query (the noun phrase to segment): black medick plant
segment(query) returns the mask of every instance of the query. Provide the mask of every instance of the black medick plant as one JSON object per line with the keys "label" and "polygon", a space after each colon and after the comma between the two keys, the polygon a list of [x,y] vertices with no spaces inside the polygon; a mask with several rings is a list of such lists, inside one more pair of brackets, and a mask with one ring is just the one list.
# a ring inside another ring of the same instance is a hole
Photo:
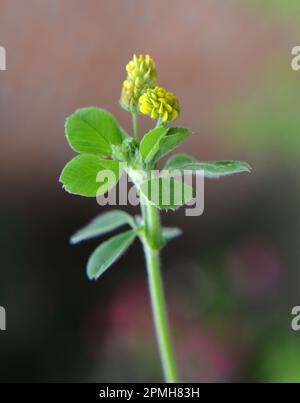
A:
{"label": "black medick plant", "polygon": [[[96,280],[119,258],[124,254],[137,237],[140,241],[144,249],[153,317],[165,381],[174,383],[179,381],[170,332],[162,281],[160,262],[160,251],[171,239],[181,234],[179,228],[165,228],[161,226],[160,210],[167,209],[173,210],[190,201],[193,195],[192,187],[174,179],[174,173],[182,173],[186,171],[209,178],[216,178],[237,173],[250,172],[251,168],[247,163],[238,161],[199,162],[194,158],[185,154],[174,154],[167,161],[164,167],[164,175],[156,178],[151,174],[156,168],[158,161],[176,148],[192,134],[189,129],[169,126],[180,114],[179,100],[176,96],[162,87],[156,85],[157,74],[154,62],[150,56],[135,56],[126,66],[127,78],[123,84],[120,101],[120,105],[133,116],[133,136],[128,135],[110,113],[100,108],[92,107],[79,109],[66,120],[65,131],[70,147],[79,154],[66,164],[60,176],[60,181],[67,192],[77,195],[89,197],[97,197],[107,193],[117,184],[124,171],[133,182],[140,200],[141,215],[133,217],[121,210],[113,210],[98,216],[86,226],[71,237],[71,243],[75,244],[110,232],[125,225],[130,226],[128,230],[105,241],[92,253],[87,264],[87,274],[90,280]],[[155,122],[155,127],[140,138],[138,121],[140,114],[149,115]],[[167,204],[161,194],[167,190],[169,196]]]}

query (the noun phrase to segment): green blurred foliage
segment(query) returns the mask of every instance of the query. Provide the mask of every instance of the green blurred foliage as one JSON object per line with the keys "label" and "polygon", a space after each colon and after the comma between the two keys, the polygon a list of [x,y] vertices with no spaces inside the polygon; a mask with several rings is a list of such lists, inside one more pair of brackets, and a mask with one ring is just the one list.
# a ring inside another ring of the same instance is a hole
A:
{"label": "green blurred foliage", "polygon": [[258,5],[265,8],[281,8],[289,10],[289,9],[294,8],[300,8],[300,2],[297,0],[247,0],[247,3],[249,3],[252,5]]}
{"label": "green blurred foliage", "polygon": [[222,125],[223,134],[226,130],[226,139],[231,139],[233,144],[242,144],[250,147],[257,151],[269,153],[273,151],[278,151],[284,156],[297,158],[289,160],[292,162],[299,161],[298,156],[300,144],[300,116],[299,112],[300,98],[300,74],[293,71],[289,65],[289,55],[287,55],[287,64],[281,69],[277,68],[273,71],[274,65],[279,66],[279,62],[274,61],[253,89],[251,95],[247,94],[246,100],[241,100],[225,109],[221,125]]}
{"label": "green blurred foliage", "polygon": [[300,383],[300,363],[299,359],[300,353],[300,349],[299,338],[297,334],[293,337],[290,333],[279,339],[271,340],[269,344],[267,344],[265,350],[261,356],[260,365],[257,370],[260,378],[265,382],[286,383]]}

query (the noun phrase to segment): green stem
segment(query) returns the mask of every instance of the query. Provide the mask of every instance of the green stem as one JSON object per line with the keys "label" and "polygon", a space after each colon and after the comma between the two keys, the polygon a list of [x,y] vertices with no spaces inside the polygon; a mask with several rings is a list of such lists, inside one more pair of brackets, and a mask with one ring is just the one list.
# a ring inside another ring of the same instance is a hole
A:
{"label": "green stem", "polygon": [[160,126],[162,122],[161,118],[158,118],[156,125],[156,127],[159,127]]}
{"label": "green stem", "polygon": [[154,249],[158,249],[161,247],[162,243],[161,227],[159,214],[155,206],[151,205],[152,204],[147,204],[146,207],[147,218],[146,233],[148,241],[148,242]]}
{"label": "green stem", "polygon": [[146,259],[152,310],[160,356],[164,373],[165,381],[169,383],[174,383],[178,382],[178,377],[172,343],[168,320],[162,280],[160,268],[159,249],[154,249],[152,245],[157,245],[161,237],[161,230],[159,218],[159,214],[156,208],[150,204],[146,204],[142,209],[146,234],[143,242],[145,255]]}
{"label": "green stem", "polygon": [[[159,250],[162,243],[162,234],[159,213],[157,209],[147,201],[144,198],[141,202],[141,210],[143,218],[144,228],[144,234],[141,239],[142,239],[146,259],[152,310],[160,356],[163,368],[165,380],[169,383],[178,383],[178,377],[173,349],[172,344],[168,320],[162,280],[160,269]],[[138,115],[136,111],[133,115],[133,122],[134,136],[137,141],[139,140]]]}
{"label": "green stem", "polygon": [[138,112],[136,111],[132,113],[133,119],[133,125],[134,137],[136,141],[139,141],[139,135],[138,118]]}

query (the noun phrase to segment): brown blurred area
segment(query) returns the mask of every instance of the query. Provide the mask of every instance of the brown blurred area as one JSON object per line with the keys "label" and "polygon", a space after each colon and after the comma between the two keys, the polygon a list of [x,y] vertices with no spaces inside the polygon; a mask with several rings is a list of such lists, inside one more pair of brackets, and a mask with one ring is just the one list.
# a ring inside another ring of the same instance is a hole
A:
{"label": "brown blurred area", "polygon": [[[216,0],[182,2],[178,1],[113,0],[63,1],[0,1],[1,17],[0,36],[2,44],[7,48],[7,71],[1,74],[0,113],[2,146],[0,152],[1,180],[5,182],[5,193],[21,195],[22,204],[39,204],[39,208],[53,209],[55,201],[48,197],[69,199],[60,191],[57,179],[64,164],[73,154],[66,142],[63,132],[65,118],[79,107],[95,105],[100,106],[112,112],[126,130],[131,131],[131,118],[118,104],[120,89],[125,76],[125,65],[134,53],[149,53],[156,62],[159,73],[159,83],[177,94],[180,99],[182,114],[176,125],[191,128],[194,134],[182,149],[201,159],[246,159],[252,164],[256,158],[244,148],[234,149],[219,131],[218,121],[226,104],[236,102],[252,94],[254,85],[261,72],[272,58],[286,51],[288,36],[283,27],[268,20],[266,12],[260,16],[251,9],[236,1],[224,2]],[[229,179],[229,186],[238,185],[239,194],[248,193],[256,181],[253,175],[245,180],[239,178]],[[152,125],[148,119],[142,117],[141,124],[144,131]]]}
{"label": "brown blurred area", "polygon": [[[215,137],[216,121],[224,104],[247,94],[260,71],[271,56],[284,51],[286,36],[282,29],[267,22],[265,16],[258,18],[233,1],[225,2],[214,0],[200,1],[148,1],[142,0],[78,1],[74,0],[52,1],[1,1],[1,19],[0,36],[2,45],[6,47],[8,70],[1,75],[1,130],[2,134],[1,161],[5,175],[19,182],[31,176],[42,176],[44,181],[54,183],[52,179],[71,153],[62,134],[65,117],[81,106],[94,105],[103,107],[113,112],[127,130],[131,130],[131,118],[119,108],[118,101],[122,82],[125,78],[125,65],[134,53],[149,53],[156,62],[159,73],[159,82],[179,96],[183,113],[177,124],[190,127],[195,135],[185,147],[187,151],[193,150],[198,158],[217,158],[222,155]],[[148,123],[143,119],[144,128]]]}
{"label": "brown blurred area", "polygon": [[[179,96],[182,113],[176,125],[189,128],[195,133],[180,149],[202,160],[229,159],[247,160],[253,167],[253,173],[206,184],[205,211],[203,217],[187,218],[181,212],[163,215],[163,221],[174,226],[181,226],[187,234],[169,245],[164,254],[165,272],[169,279],[169,294],[176,297],[178,282],[191,288],[193,281],[185,270],[192,266],[191,273],[195,273],[209,261],[226,259],[228,253],[235,262],[248,253],[257,257],[252,264],[263,270],[260,258],[265,259],[264,245],[270,255],[270,275],[280,267],[288,267],[293,274],[285,280],[281,306],[289,313],[289,304],[298,293],[296,268],[300,259],[291,241],[299,226],[294,220],[298,197],[295,181],[288,164],[270,147],[268,152],[259,153],[254,148],[227,140],[227,131],[219,124],[226,106],[241,103],[258,94],[261,80],[278,60],[289,60],[289,52],[294,39],[294,32],[268,9],[252,7],[247,1],[195,0],[84,0],[0,0],[0,44],[7,49],[7,71],[0,73],[0,113],[1,139],[0,158],[2,242],[3,253],[1,268],[0,305],[6,306],[8,314],[8,332],[0,337],[0,360],[5,363],[0,370],[0,380],[40,381],[67,380],[122,380],[125,375],[131,380],[161,379],[156,364],[140,372],[117,360],[115,366],[97,363],[110,361],[110,347],[101,349],[101,342],[107,333],[111,334],[116,346],[120,342],[116,331],[109,332],[108,320],[102,310],[111,305],[123,282],[140,278],[143,283],[143,258],[138,244],[97,284],[89,283],[85,277],[85,262],[96,242],[74,248],[68,244],[69,235],[101,210],[95,201],[69,195],[63,192],[58,180],[61,169],[74,154],[68,146],[64,134],[64,119],[77,108],[92,105],[102,107],[112,112],[127,131],[131,132],[131,116],[118,105],[122,82],[125,78],[125,66],[134,53],[149,53],[156,62],[159,83]],[[240,338],[234,366],[227,363],[228,350],[219,358],[224,365],[219,373],[210,367],[208,378],[205,368],[186,371],[189,380],[209,380],[248,379],[245,362],[255,348],[251,343],[257,334]],[[189,324],[189,340],[209,355],[206,342],[211,330],[200,336],[202,319],[191,317]],[[236,319],[222,325],[228,334],[236,325]],[[144,116],[141,120],[141,130],[146,131],[152,123]],[[96,334],[99,345],[89,348]],[[124,349],[124,362],[133,357]],[[179,313],[179,322],[187,320],[185,314]],[[202,304],[201,296],[197,294],[196,307]],[[191,323],[200,324],[194,332]],[[287,201],[284,196],[288,192],[292,195]],[[257,248],[256,240],[264,242]],[[134,357],[140,357],[134,349]]]}

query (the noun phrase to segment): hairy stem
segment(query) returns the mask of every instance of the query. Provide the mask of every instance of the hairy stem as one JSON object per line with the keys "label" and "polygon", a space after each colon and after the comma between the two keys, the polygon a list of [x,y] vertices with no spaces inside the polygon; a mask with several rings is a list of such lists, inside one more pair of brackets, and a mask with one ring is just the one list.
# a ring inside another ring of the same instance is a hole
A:
{"label": "hairy stem", "polygon": [[[147,267],[149,287],[153,317],[162,366],[166,383],[178,383],[178,377],[171,337],[168,320],[162,280],[160,268],[160,260],[159,251],[162,244],[162,233],[159,214],[158,210],[144,198],[141,197],[141,210],[144,227],[144,233],[141,239],[143,244]],[[138,114],[136,111],[133,115],[133,124],[134,138],[139,141]]]}
{"label": "hairy stem", "polygon": [[132,113],[133,121],[133,127],[134,137],[136,141],[139,141],[139,135],[138,118],[138,112],[136,111]]}
{"label": "hairy stem", "polygon": [[167,314],[165,299],[164,295],[162,277],[161,278],[159,248],[153,248],[161,238],[161,230],[159,218],[159,214],[156,208],[150,204],[146,204],[142,209],[146,235],[143,242],[145,255],[146,259],[150,294],[152,310],[156,333],[157,340],[165,379],[166,382],[170,383],[174,383],[178,382],[178,378],[173,349]]}

